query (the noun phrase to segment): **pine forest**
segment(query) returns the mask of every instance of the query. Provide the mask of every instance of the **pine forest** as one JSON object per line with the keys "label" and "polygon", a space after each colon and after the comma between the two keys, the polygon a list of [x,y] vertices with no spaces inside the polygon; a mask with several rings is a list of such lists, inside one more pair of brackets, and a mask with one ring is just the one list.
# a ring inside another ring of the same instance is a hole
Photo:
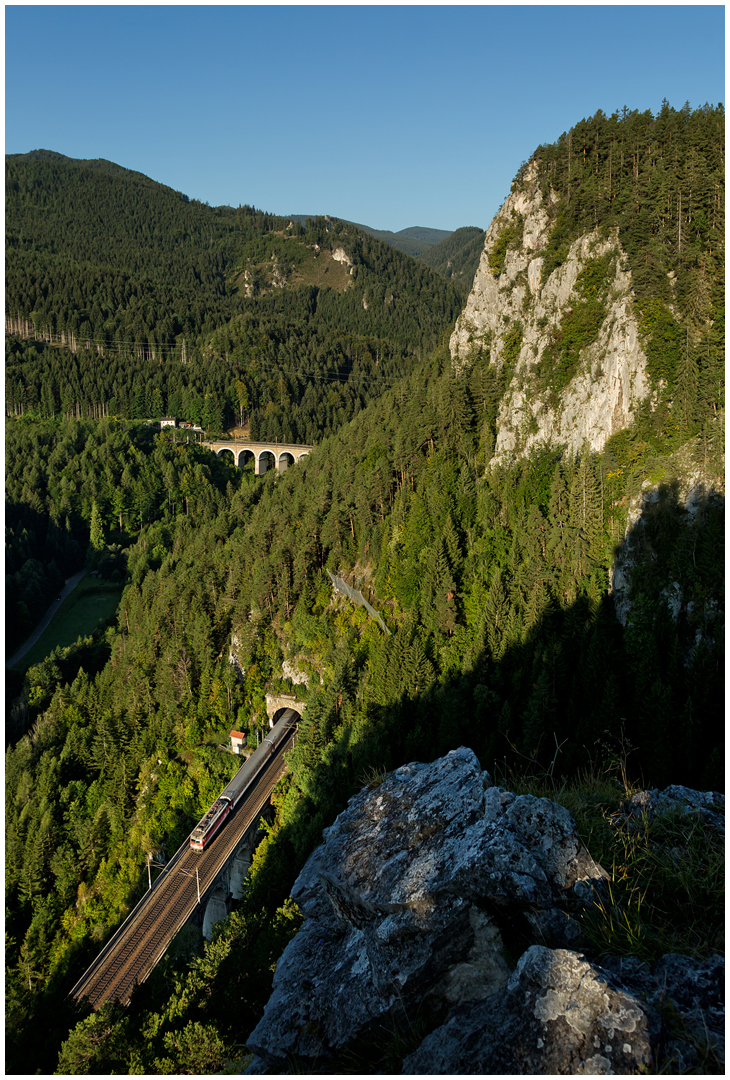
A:
{"label": "pine forest", "polygon": [[[675,110],[666,101],[659,113],[596,113],[532,156],[551,220],[542,280],[563,263],[574,240],[589,232],[619,237],[628,264],[653,396],[599,451],[546,444],[509,460],[493,455],[510,358],[497,367],[476,343],[468,364],[454,364],[448,343],[482,255],[485,233],[466,227],[414,259],[351,224],[328,218],[289,221],[250,207],[211,207],[106,161],[77,161],[46,150],[6,157],[6,659],[15,653],[73,573],[91,568],[120,593],[116,615],[31,666],[6,671],[6,1072],[213,1073],[238,1060],[270,994],[274,961],[301,921],[289,894],[297,873],[349,798],[375,775],[468,745],[493,776],[525,773],[566,783],[625,767],[645,785],[724,790],[724,119],[722,106]],[[265,693],[294,693],[307,703],[287,773],[274,790],[275,818],[254,856],[247,893],[208,945],[183,934],[127,1007],[83,1008],[68,992],[148,887],[147,854],[171,857],[241,763],[220,749],[234,728],[255,745],[266,724]],[[571,312],[535,367],[537,381],[559,396],[606,314],[605,265],[595,259],[577,283]],[[310,455],[284,473],[259,476],[176,431],[149,422],[169,414],[206,432],[314,445]],[[363,592],[388,629],[333,589],[327,570]],[[494,277],[522,238],[518,220],[488,255]],[[629,615],[617,618],[613,580],[621,552]],[[681,495],[688,477],[700,477],[708,495],[694,510]]]}

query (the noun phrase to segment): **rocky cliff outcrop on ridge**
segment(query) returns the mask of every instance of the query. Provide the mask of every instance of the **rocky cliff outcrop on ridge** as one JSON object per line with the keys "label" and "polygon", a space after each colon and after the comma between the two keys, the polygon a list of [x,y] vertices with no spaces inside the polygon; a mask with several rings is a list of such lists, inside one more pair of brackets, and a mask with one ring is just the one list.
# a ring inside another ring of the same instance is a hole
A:
{"label": "rocky cliff outcrop on ridge", "polygon": [[[462,748],[429,765],[411,763],[353,797],[304,867],[291,893],[305,916],[304,924],[277,963],[272,996],[247,1045],[256,1056],[248,1072],[337,1071],[344,1057],[367,1071],[368,1053],[391,1031],[422,1032],[420,1046],[402,1061],[402,1073],[620,1073],[692,1067],[696,1059],[691,1039],[672,1037],[663,1019],[667,1006],[683,1017],[684,1031],[705,1030],[717,1053],[722,1054],[724,961],[718,956],[704,962],[668,955],[652,967],[637,960],[601,957],[599,964],[584,957],[580,914],[605,892],[607,875],[583,846],[570,813],[550,800],[516,795],[492,784],[471,750]],[[724,799],[708,796],[699,803],[724,819]],[[663,800],[654,792],[647,809]],[[670,797],[685,800],[682,788]]]}
{"label": "rocky cliff outcrop on ridge", "polygon": [[[699,529],[707,518],[708,508],[724,506],[724,475],[703,465],[697,458],[695,439],[668,460],[667,478],[670,483],[645,480],[639,493],[629,504],[623,542],[617,546],[610,572],[610,586],[617,618],[625,627],[631,610],[631,580],[634,569],[643,560],[656,561],[656,553],[648,535],[647,522],[652,515],[661,512],[662,503],[676,507],[680,520],[691,528]],[[681,613],[698,616],[700,605],[687,596],[678,579],[668,579],[663,592],[675,621]],[[724,616],[716,596],[708,596],[703,605],[703,634],[719,619],[724,626]]]}
{"label": "rocky cliff outcrop on ridge", "polygon": [[[525,453],[538,444],[566,445],[577,452],[586,441],[592,450],[600,450],[611,435],[630,424],[637,405],[651,394],[631,294],[631,279],[617,235],[607,238],[596,232],[574,240],[563,263],[545,277],[544,256],[552,223],[537,180],[537,168],[532,163],[487,230],[483,254],[466,307],[459,318],[449,344],[455,364],[465,366],[475,349],[488,348],[491,363],[510,366],[509,380],[498,411],[495,457],[505,459]],[[603,287],[605,313],[591,343],[581,352],[579,365],[557,398],[537,376],[541,357],[564,333],[564,317],[571,315],[580,298],[575,291],[579,276],[591,261],[607,257],[609,276]],[[520,352],[512,362],[505,355],[516,341]]]}

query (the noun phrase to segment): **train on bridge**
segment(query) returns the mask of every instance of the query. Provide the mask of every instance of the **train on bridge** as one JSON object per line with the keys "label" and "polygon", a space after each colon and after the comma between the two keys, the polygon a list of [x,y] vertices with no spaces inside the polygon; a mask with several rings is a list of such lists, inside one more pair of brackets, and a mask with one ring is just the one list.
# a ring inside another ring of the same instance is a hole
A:
{"label": "train on bridge", "polygon": [[190,846],[193,850],[202,852],[208,844],[219,831],[267,762],[273,755],[278,747],[289,735],[292,727],[298,719],[298,713],[292,709],[287,709],[258,748],[248,759],[209,809],[190,835]]}

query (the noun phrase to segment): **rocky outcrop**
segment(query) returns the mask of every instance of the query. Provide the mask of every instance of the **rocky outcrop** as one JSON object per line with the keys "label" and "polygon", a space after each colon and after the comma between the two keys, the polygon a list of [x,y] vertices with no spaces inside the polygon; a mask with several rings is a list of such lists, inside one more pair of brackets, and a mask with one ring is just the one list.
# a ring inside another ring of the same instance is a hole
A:
{"label": "rocky outcrop", "polygon": [[228,656],[228,662],[233,666],[238,683],[243,683],[245,679],[245,668],[239,655],[241,647],[241,643],[235,632],[232,636]]}
{"label": "rocky outcrop", "polygon": [[442,1073],[461,1074],[558,1074],[567,1072],[627,1074],[652,1067],[651,1028],[656,1025],[655,1017],[605,973],[574,952],[533,946],[523,954],[503,993],[484,1002],[472,1003],[452,1012],[445,1024],[426,1038],[419,1049],[404,1060],[404,1074]]}
{"label": "rocky outcrop", "polygon": [[[682,521],[691,526],[701,524],[710,506],[724,503],[724,476],[706,468],[698,460],[696,439],[670,458],[671,487],[665,481],[655,482],[646,479],[641,490],[629,504],[624,540],[616,549],[614,560],[610,569],[610,589],[618,621],[625,627],[632,607],[631,594],[631,577],[636,566],[643,560],[655,558],[647,533],[646,522],[663,502],[674,506]],[[691,613],[691,600],[685,595],[678,581],[669,581],[662,593],[675,620],[683,609],[687,615]],[[710,607],[717,604],[714,597],[709,597],[707,616],[713,621]]]}
{"label": "rocky outcrop", "polygon": [[[503,992],[482,1002],[468,1003],[452,1010],[446,1022],[424,1039],[418,1050],[403,1061],[403,1074],[630,1074],[657,1070],[657,1049],[661,1047],[663,1071],[684,1072],[699,1064],[696,1044],[707,1045],[718,1061],[724,1060],[724,960],[717,956],[703,963],[683,956],[668,955],[651,968],[646,963],[608,958],[605,966],[592,964],[575,952],[533,946],[522,955]],[[662,1021],[662,1014],[673,1009],[689,1037],[671,1037]]]}
{"label": "rocky outcrop", "polygon": [[352,269],[353,265],[351,258],[350,258],[342,247],[336,247],[331,250],[332,258],[336,261],[345,264],[348,268]]}
{"label": "rocky outcrop", "polygon": [[305,686],[309,686],[309,677],[307,673],[301,670],[293,660],[285,659],[282,664],[282,676],[296,685],[304,684]]}
{"label": "rocky outcrop", "polygon": [[[663,1027],[651,995],[660,993],[664,973],[646,967],[629,973],[644,980],[640,995],[611,963],[592,964],[582,955],[581,912],[605,891],[606,874],[581,843],[573,819],[564,808],[548,800],[514,794],[492,784],[471,750],[460,748],[430,765],[410,763],[351,799],[301,873],[291,893],[304,914],[304,924],[276,965],[272,997],[246,1045],[257,1056],[249,1072],[335,1069],[343,1053],[358,1055],[395,1027],[410,1029],[416,1016],[425,1036],[419,1049],[402,1063],[405,1073],[629,1072],[653,1068]],[[695,963],[698,985],[714,978]]]}
{"label": "rocky outcrop", "polygon": [[670,785],[661,792],[655,789],[638,792],[631,797],[626,804],[623,813],[626,818],[637,818],[645,815],[651,817],[669,812],[695,817],[724,835],[725,805],[724,796],[716,792],[700,792],[681,785]]}
{"label": "rocky outcrop", "polygon": [[[495,458],[503,460],[522,455],[539,444],[566,445],[577,452],[586,442],[592,450],[600,450],[610,436],[630,423],[637,405],[651,393],[632,300],[631,279],[617,235],[607,238],[597,232],[574,240],[564,261],[545,278],[543,253],[549,238],[551,218],[538,185],[535,165],[530,166],[487,230],[484,249],[470,295],[449,342],[455,365],[467,365],[476,348],[487,347],[492,365],[504,364],[508,332],[519,324],[522,328],[520,349],[498,412]],[[575,291],[578,276],[589,260],[614,254],[604,318],[596,339],[584,349],[577,371],[556,398],[546,386],[539,387],[535,372],[543,353],[561,332],[561,319],[570,312],[577,299]],[[502,266],[497,253],[510,229],[520,239],[508,245]]]}
{"label": "rocky outcrop", "polygon": [[653,1032],[652,1041],[661,1048],[663,1071],[672,1073],[701,1072],[698,1047],[722,1070],[725,1060],[724,1037],[725,1015],[725,958],[716,955],[702,962],[679,954],[667,954],[652,966],[634,958],[602,958],[602,968],[609,977],[616,979],[638,1000],[643,1002],[646,1011],[654,1010],[663,1019],[662,1028]]}

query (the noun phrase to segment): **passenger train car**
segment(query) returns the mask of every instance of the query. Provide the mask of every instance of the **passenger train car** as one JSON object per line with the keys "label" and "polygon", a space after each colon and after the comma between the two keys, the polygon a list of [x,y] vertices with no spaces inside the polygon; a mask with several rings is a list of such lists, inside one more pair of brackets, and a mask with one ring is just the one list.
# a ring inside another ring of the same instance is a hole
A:
{"label": "passenger train car", "polygon": [[298,720],[298,713],[292,709],[287,709],[258,748],[248,759],[209,809],[190,835],[190,846],[193,850],[202,851],[223,825],[228,816],[232,813],[261,770],[284,740],[289,737],[292,728]]}

